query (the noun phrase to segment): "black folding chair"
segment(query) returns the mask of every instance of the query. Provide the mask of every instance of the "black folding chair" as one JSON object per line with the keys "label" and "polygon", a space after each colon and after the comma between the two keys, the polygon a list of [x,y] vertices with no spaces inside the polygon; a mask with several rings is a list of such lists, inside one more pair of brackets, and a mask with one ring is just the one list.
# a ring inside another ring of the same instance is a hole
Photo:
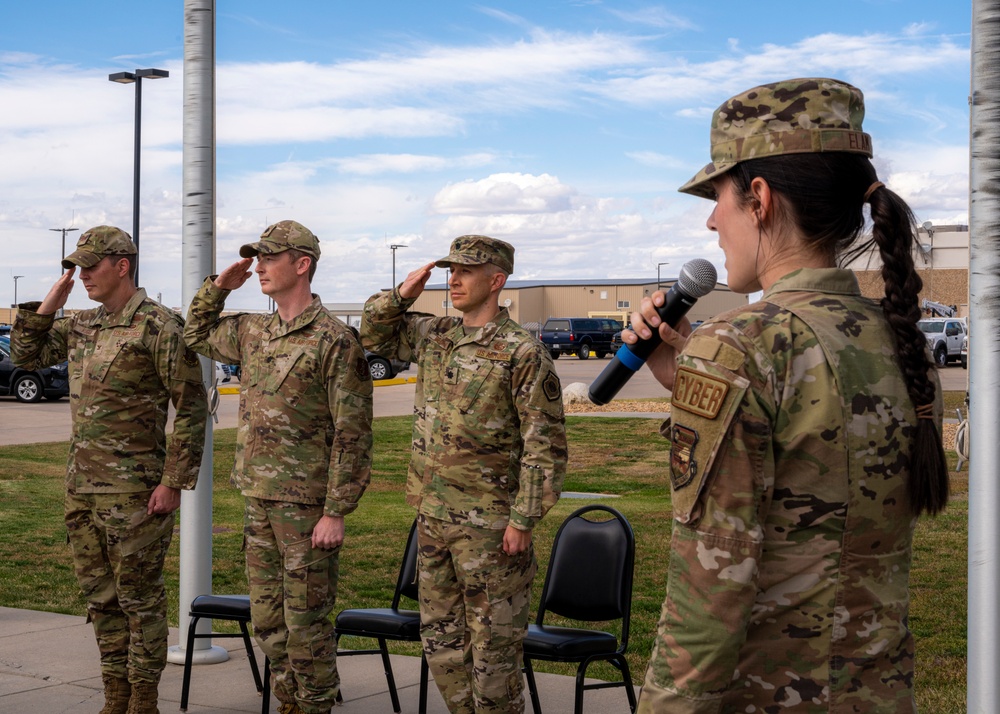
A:
{"label": "black folding chair", "polygon": [[[575,511],[561,525],[554,540],[535,624],[530,625],[524,644],[524,666],[534,713],[542,714],[531,661],[577,662],[574,714],[582,714],[583,690],[625,686],[631,712],[636,710],[636,700],[629,667],[625,655],[628,643],[635,548],[634,534],[626,518],[613,508],[601,505],[589,505]],[[612,632],[546,625],[543,620],[548,612],[573,620],[586,622],[622,620],[620,641]],[[622,681],[584,684],[587,666],[597,660],[609,661],[622,675]],[[593,522],[582,516],[596,511],[609,513],[613,518]]]}
{"label": "black folding chair", "polygon": [[[250,599],[248,595],[200,595],[192,601],[190,609],[191,620],[188,627],[180,706],[181,711],[187,711],[194,646],[194,640],[206,638],[242,638],[247,652],[257,692],[263,696],[261,714],[268,714],[270,693],[268,661],[265,656],[265,668],[263,682],[260,674],[247,625],[251,622],[250,607]],[[233,621],[239,624],[241,633],[196,633],[198,622],[204,618]]]}
{"label": "black folding chair", "polygon": [[[398,714],[401,710],[386,642],[390,640],[413,642],[420,642],[420,615],[418,610],[400,610],[399,606],[402,595],[416,602],[419,594],[416,579],[417,544],[416,527],[416,521],[410,529],[390,608],[345,609],[336,616],[335,630],[339,648],[340,637],[344,635],[377,639],[379,647],[375,649],[338,651],[338,657],[369,654],[381,654],[394,713]],[[428,671],[426,660],[421,654],[418,714],[426,714]]]}

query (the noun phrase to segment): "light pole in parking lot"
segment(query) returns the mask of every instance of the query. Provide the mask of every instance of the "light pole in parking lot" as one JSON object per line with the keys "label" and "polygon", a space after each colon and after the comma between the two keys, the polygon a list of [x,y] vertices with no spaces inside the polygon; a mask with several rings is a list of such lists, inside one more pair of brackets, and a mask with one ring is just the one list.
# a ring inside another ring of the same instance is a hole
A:
{"label": "light pole in parking lot", "polygon": [[669,262],[658,262],[657,265],[657,290],[660,290],[662,287],[661,283],[660,270],[661,266],[669,265]]}
{"label": "light pole in parking lot", "polygon": [[55,232],[61,232],[62,236],[62,240],[61,261],[65,259],[65,247],[66,233],[71,232],[78,231],[78,228],[54,228],[48,230]]}
{"label": "light pole in parking lot", "polygon": [[17,281],[25,276],[19,275],[15,275],[11,277],[13,277],[14,285],[14,301],[11,307],[16,308],[18,303],[17,302]]}
{"label": "light pole in parking lot", "polygon": [[392,252],[392,288],[395,288],[396,282],[396,273],[395,269],[396,265],[395,258],[396,260],[396,250],[400,248],[405,248],[409,246],[402,244],[392,244],[389,246]]}
{"label": "light pole in parking lot", "polygon": [[167,70],[149,68],[145,69],[137,69],[133,72],[119,72],[110,74],[108,80],[114,82],[124,84],[135,84],[134,155],[133,200],[133,217],[132,238],[137,249],[135,272],[136,285],[139,285],[138,265],[139,261],[139,203],[140,169],[141,103],[141,91],[142,79],[153,79],[166,78],[169,74]]}

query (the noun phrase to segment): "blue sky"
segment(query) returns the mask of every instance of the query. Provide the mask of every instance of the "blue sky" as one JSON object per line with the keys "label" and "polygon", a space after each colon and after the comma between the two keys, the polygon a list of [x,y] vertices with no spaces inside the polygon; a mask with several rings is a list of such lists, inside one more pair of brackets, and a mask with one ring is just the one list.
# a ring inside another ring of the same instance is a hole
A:
{"label": "blue sky", "polygon": [[[675,191],[707,161],[710,112],[729,96],[760,83],[802,76],[834,76],[863,89],[880,178],[910,201],[920,221],[967,223],[970,4],[906,0],[844,0],[838,3],[610,2],[582,0],[493,3],[228,0],[217,3],[217,267],[235,261],[238,246],[255,238],[270,221],[298,219],[320,236],[323,252],[314,288],[327,302],[358,302],[391,282],[391,242],[410,246],[397,252],[397,280],[417,266],[444,255],[453,236],[480,231],[516,245],[515,279],[653,277],[659,262],[669,276],[691,257],[706,257],[722,269],[722,255],[704,223],[711,205]],[[143,84],[142,282],[151,295],[180,307],[183,1],[151,0],[140,3],[51,1],[5,4],[0,13],[0,237],[8,265],[0,271],[0,305],[13,301],[13,275],[20,275],[18,299],[42,298],[57,275],[61,238],[49,228],[110,223],[131,229],[134,89],[107,82],[108,73],[142,67],[168,68],[171,78]],[[228,301],[232,307],[263,308],[266,302],[253,280]],[[69,298],[71,308],[89,305],[80,288]]]}

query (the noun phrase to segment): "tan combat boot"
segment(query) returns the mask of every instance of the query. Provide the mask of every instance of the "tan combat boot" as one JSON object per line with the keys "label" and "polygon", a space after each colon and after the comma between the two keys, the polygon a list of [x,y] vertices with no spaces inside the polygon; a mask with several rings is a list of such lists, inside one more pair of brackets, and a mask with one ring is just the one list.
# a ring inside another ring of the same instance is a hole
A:
{"label": "tan combat boot", "polygon": [[128,708],[126,714],[160,714],[157,706],[158,702],[158,684],[153,682],[138,682],[133,684]]}
{"label": "tan combat boot", "polygon": [[131,686],[126,678],[121,678],[108,675],[102,675],[104,686],[104,690],[105,704],[98,714],[127,714],[131,690]]}
{"label": "tan combat boot", "polygon": [[278,714],[304,714],[295,702],[287,703],[289,702],[285,702],[280,705],[278,710]]}

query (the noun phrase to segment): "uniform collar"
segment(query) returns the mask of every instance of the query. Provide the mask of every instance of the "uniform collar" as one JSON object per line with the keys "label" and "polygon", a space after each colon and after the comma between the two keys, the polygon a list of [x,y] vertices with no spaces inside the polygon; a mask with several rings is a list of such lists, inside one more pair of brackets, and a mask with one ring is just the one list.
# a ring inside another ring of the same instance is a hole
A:
{"label": "uniform collar", "polygon": [[454,344],[458,345],[467,344],[488,344],[500,329],[510,320],[509,311],[503,306],[493,320],[484,325],[467,335],[463,333],[463,327],[460,322],[452,331],[449,336]]}
{"label": "uniform collar", "polygon": [[102,327],[126,326],[131,325],[135,313],[146,298],[146,293],[144,288],[139,288],[133,296],[129,299],[121,310],[115,313],[108,313],[102,305],[98,310],[97,318],[94,323]]}
{"label": "uniform collar", "polygon": [[301,329],[312,323],[322,309],[322,302],[320,298],[317,294],[312,294],[312,301],[300,314],[287,323],[283,323],[276,310],[272,315],[269,322],[267,328],[272,338],[280,337]]}
{"label": "uniform collar", "polygon": [[860,296],[861,292],[855,273],[850,270],[838,268],[800,268],[778,279],[771,286],[764,294],[762,299],[766,301],[768,297],[776,293],[793,291],[798,292],[814,292]]}

